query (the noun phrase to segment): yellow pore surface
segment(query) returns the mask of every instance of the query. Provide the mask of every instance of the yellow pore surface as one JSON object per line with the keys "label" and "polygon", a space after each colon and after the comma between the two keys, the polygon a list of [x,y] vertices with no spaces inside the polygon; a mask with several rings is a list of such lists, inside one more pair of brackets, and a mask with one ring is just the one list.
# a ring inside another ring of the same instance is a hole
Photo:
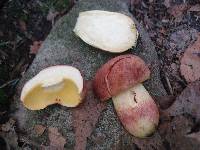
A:
{"label": "yellow pore surface", "polygon": [[59,83],[47,87],[43,87],[42,84],[39,84],[30,90],[25,97],[23,102],[26,108],[33,110],[37,110],[42,109],[48,106],[49,105],[57,103],[68,107],[73,107],[77,106],[80,102],[81,100],[81,96],[79,92],[78,93],[78,88],[75,83],[71,80],[67,79],[63,79],[63,81]]}

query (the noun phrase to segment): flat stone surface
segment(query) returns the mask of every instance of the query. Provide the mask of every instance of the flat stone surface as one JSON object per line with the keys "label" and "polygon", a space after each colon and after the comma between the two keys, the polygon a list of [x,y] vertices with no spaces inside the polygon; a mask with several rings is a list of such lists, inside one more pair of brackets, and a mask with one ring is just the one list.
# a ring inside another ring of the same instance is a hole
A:
{"label": "flat stone surface", "polygon": [[[92,80],[97,69],[109,59],[118,55],[102,51],[90,46],[85,43],[72,32],[75,25],[79,12],[89,10],[95,10],[95,9],[119,12],[126,14],[132,17],[129,12],[129,8],[126,2],[122,0],[80,0],[70,12],[58,21],[44,42],[32,64],[21,80],[18,86],[13,107],[16,111],[15,115],[18,121],[20,130],[31,140],[39,144],[48,145],[49,142],[47,133],[45,131],[39,138],[34,132],[34,126],[39,124],[47,127],[56,127],[66,140],[65,149],[74,149],[76,142],[75,129],[73,125],[73,109],[64,107],[57,105],[50,106],[40,111],[31,111],[24,108],[19,99],[20,93],[24,83],[43,69],[52,65],[57,65],[64,64],[71,65],[78,68],[82,73],[86,80]],[[83,145],[82,149],[112,149],[110,148],[118,149],[130,146],[134,149],[134,145],[132,142],[133,137],[126,132],[121,125],[117,117],[113,107],[112,101],[105,103],[106,107],[100,114],[90,136],[87,139],[86,145]],[[136,22],[136,25],[139,31],[140,36],[137,47],[130,50],[124,53],[132,53],[141,56],[149,66],[151,70],[151,79],[145,82],[145,86],[150,92],[153,95],[161,96],[166,94],[160,79],[159,61],[156,53],[154,45],[141,25],[133,18]]]}

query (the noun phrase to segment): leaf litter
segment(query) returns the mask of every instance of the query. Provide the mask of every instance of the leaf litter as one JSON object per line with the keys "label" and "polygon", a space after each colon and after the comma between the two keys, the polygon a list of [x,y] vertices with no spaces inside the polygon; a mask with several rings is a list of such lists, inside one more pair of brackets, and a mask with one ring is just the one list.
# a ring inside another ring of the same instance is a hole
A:
{"label": "leaf litter", "polygon": [[[166,100],[166,103],[162,101],[160,105],[161,111],[161,119],[159,128],[155,135],[147,139],[143,140],[138,139],[133,141],[142,149],[149,145],[152,149],[161,149],[163,148],[158,146],[164,144],[166,149],[176,149],[187,148],[187,143],[194,139],[196,143],[193,145],[198,144],[199,140],[199,131],[192,132],[195,124],[199,119],[199,112],[197,108],[199,107],[200,94],[199,93],[200,89],[199,85],[199,81],[195,81],[195,82],[191,84],[177,97],[175,101],[170,98]],[[86,105],[82,105],[78,108],[74,110],[73,114],[74,118],[74,126],[76,138],[76,144],[80,146],[84,146],[85,142],[95,126],[98,121],[98,117],[105,108],[105,106],[102,106],[95,98],[95,102],[90,102],[88,106],[87,99],[86,101]],[[184,13],[189,12],[199,12],[199,6],[195,5],[189,8],[183,5],[173,7],[176,10],[172,11],[172,6],[171,0],[165,0],[165,6],[170,9],[169,13],[176,19],[181,22]],[[60,149],[63,149],[66,142],[66,139],[59,133],[58,129],[54,128],[48,129],[50,145],[61,145]],[[41,42],[36,40],[36,43],[32,45],[33,47],[30,53],[36,54],[40,46],[37,42]],[[13,129],[6,123],[2,129],[6,132]],[[172,65],[170,63],[170,67],[175,70],[179,69],[177,66],[179,62]],[[185,56],[190,47],[187,50],[185,47],[181,53],[185,51],[185,53],[182,58],[186,57],[188,61],[188,56]],[[39,128],[38,133],[44,134],[43,127]],[[132,3],[138,4],[142,0],[132,0]],[[94,118],[90,117],[91,113],[88,111],[94,106],[95,108],[91,110],[95,115],[91,114]],[[25,31],[25,26],[23,22],[21,29]],[[148,17],[148,21],[146,22],[151,22],[152,18]],[[169,34],[166,29],[165,34]],[[176,45],[181,45],[178,41]],[[83,117],[81,114],[79,117],[80,112],[83,113]],[[60,142],[56,143],[58,138]],[[180,73],[185,77],[184,73]],[[180,39],[177,36],[176,39]],[[194,59],[191,63],[193,64]],[[195,54],[199,54],[195,52]],[[191,50],[190,55],[192,51]],[[191,82],[191,80],[188,81]],[[162,98],[159,99],[162,100]]]}
{"label": "leaf litter", "polygon": [[186,80],[188,82],[192,82],[200,79],[200,32],[198,36],[198,37],[195,43],[187,48],[185,51],[185,52],[182,58],[181,59],[180,71],[182,75]]}
{"label": "leaf litter", "polygon": [[[192,83],[185,88],[181,94],[177,97],[174,102],[174,96],[167,96],[162,103],[163,97],[156,97],[156,101],[160,106],[160,122],[157,131],[151,136],[145,139],[133,138],[132,142],[137,145],[138,148],[143,150],[155,150],[178,149],[182,150],[189,149],[193,146],[193,150],[198,150],[200,145],[199,127],[200,119],[200,80]],[[168,105],[168,109],[166,106],[162,106],[166,103]]]}
{"label": "leaf litter", "polygon": [[39,136],[43,134],[46,128],[45,126],[41,125],[35,125],[34,129],[36,134]]}
{"label": "leaf litter", "polygon": [[59,133],[58,129],[54,127],[49,127],[48,130],[48,135],[50,143],[49,146],[50,149],[60,150],[64,149],[64,145],[66,144],[66,139],[60,134],[62,133]]}
{"label": "leaf litter", "polygon": [[92,88],[92,84],[91,81],[87,81],[86,84],[86,86],[88,93],[83,103],[78,107],[73,109],[73,124],[75,131],[75,135],[76,143],[74,149],[76,150],[85,149],[86,145],[87,139],[90,135],[95,127],[95,126],[102,111],[106,108],[105,104],[100,102],[94,95]]}

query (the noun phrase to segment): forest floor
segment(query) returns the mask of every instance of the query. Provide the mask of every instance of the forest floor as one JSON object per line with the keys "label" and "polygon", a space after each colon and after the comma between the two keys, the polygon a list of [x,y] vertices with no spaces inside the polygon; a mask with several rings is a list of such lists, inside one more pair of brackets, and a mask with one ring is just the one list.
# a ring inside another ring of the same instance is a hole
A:
{"label": "forest floor", "polygon": [[[136,18],[146,29],[155,45],[161,64],[161,73],[162,81],[168,94],[172,99],[180,95],[185,88],[192,82],[195,82],[200,79],[200,0],[130,0],[130,10]],[[3,133],[10,128],[6,126],[10,120],[10,112],[9,107],[13,100],[16,86],[18,82],[28,68],[37,53],[37,51],[44,40],[57,20],[69,11],[77,2],[73,0],[2,0],[0,3],[0,119],[0,129]],[[4,144],[4,140],[0,138],[0,146]]]}

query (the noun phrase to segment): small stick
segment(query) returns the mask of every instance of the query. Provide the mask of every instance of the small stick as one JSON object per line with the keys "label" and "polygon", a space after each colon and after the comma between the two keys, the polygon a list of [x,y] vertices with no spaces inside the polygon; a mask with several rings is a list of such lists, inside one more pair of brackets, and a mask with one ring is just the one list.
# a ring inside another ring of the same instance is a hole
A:
{"label": "small stick", "polygon": [[5,87],[13,83],[15,83],[19,81],[18,77],[17,79],[14,79],[7,82],[0,86],[0,89]]}
{"label": "small stick", "polygon": [[172,96],[173,94],[173,90],[170,82],[169,79],[165,73],[164,74],[165,80],[166,80],[169,91]]}

